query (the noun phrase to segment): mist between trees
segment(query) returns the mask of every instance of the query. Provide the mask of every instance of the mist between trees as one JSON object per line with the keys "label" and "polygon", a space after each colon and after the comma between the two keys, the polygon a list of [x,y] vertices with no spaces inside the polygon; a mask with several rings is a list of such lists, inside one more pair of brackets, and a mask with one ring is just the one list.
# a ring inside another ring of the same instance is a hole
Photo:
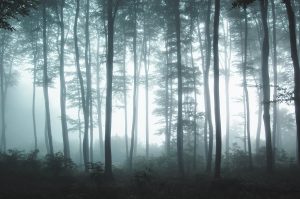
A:
{"label": "mist between trees", "polygon": [[238,168],[248,169],[265,168],[271,173],[277,165],[300,165],[300,123],[300,70],[299,66],[300,6],[299,1],[259,0],[216,1],[208,0],[83,0],[43,0],[19,1],[5,0],[0,2],[0,44],[1,150],[4,155],[9,149],[39,150],[41,154],[56,155],[60,150],[64,157],[77,163],[85,172],[89,172],[90,163],[103,162],[104,175],[109,179],[113,178],[113,165],[133,171],[142,162],[165,157],[165,166],[181,177],[202,171],[213,174],[217,180],[222,176],[222,170]]}

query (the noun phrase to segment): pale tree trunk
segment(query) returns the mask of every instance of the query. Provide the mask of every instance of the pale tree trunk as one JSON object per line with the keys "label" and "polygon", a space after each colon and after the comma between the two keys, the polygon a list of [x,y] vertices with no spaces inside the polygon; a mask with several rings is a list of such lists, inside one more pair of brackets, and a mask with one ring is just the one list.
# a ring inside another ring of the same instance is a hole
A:
{"label": "pale tree trunk", "polygon": [[64,151],[64,155],[66,158],[70,158],[70,150],[69,145],[68,128],[67,124],[66,107],[66,85],[65,81],[64,62],[64,58],[65,38],[64,15],[64,11],[65,1],[61,0],[60,5],[60,37],[61,35],[60,42],[60,57],[59,55],[60,61],[60,71],[59,69],[60,75],[60,91],[61,119],[62,132],[63,140]]}
{"label": "pale tree trunk", "polygon": [[250,117],[250,113],[249,96],[247,84],[247,62],[248,38],[248,19],[246,6],[244,6],[244,13],[245,23],[245,27],[244,50],[244,57],[243,76],[243,85],[245,98],[246,108],[246,124],[247,140],[248,150],[249,166],[251,170],[253,166],[252,159],[252,152],[251,143],[250,128],[251,122]]}
{"label": "pale tree trunk", "polygon": [[208,134],[209,138],[208,147],[208,151],[207,166],[206,168],[207,172],[211,172],[212,164],[213,143],[213,128],[211,110],[211,100],[210,96],[209,79],[210,64],[211,58],[211,46],[210,25],[210,19],[212,4],[212,0],[208,0],[206,20],[205,23],[205,27],[206,55],[206,65],[204,73],[204,79],[205,77],[204,84],[204,94],[206,98],[205,99],[205,115],[208,127]]}
{"label": "pale tree trunk", "polygon": [[264,113],[263,116],[265,129],[266,145],[266,152],[267,170],[268,172],[272,172],[273,168],[273,156],[272,143],[271,136],[270,115],[270,88],[269,67],[268,59],[269,57],[269,34],[267,18],[268,8],[268,0],[261,0],[260,3],[261,16],[262,20],[263,27],[263,31],[264,37],[263,35],[262,56],[262,84],[263,92],[263,109]]}
{"label": "pale tree trunk", "polygon": [[[84,84],[82,74],[80,67],[80,57],[78,43],[78,23],[80,4],[80,0],[76,0],[76,11],[75,16],[74,31],[74,35],[75,53],[75,59],[77,75],[79,80],[80,86],[81,104],[83,112],[84,120],[84,134],[86,134],[86,130],[88,129],[88,123],[86,122],[88,117],[88,114],[85,107],[86,105],[85,92],[84,88]],[[85,146],[83,146],[83,158],[84,159],[85,169],[87,172],[87,164],[88,160],[85,158],[88,157],[85,153],[87,150],[88,149],[84,149]]]}
{"label": "pale tree trunk", "polygon": [[216,149],[215,168],[215,172],[214,177],[216,178],[220,178],[221,176],[221,158],[222,148],[221,127],[221,123],[220,106],[219,85],[219,51],[218,47],[219,31],[219,27],[220,7],[220,0],[215,0],[215,6],[214,27],[213,47],[214,59],[214,95],[215,115],[216,135]]}
{"label": "pale tree trunk", "polygon": [[100,152],[100,160],[103,161],[104,159],[104,147],[103,138],[102,119],[102,97],[100,91],[100,60],[99,56],[100,41],[100,37],[98,33],[97,40],[97,47],[96,72],[96,78],[97,78],[96,82],[96,86],[97,92],[96,90],[97,98],[97,111],[98,121],[97,119],[98,125],[99,142]]}
{"label": "pale tree trunk", "polygon": [[164,112],[165,116],[165,145],[166,155],[169,155],[170,153],[170,134],[169,127],[170,129],[169,122],[169,62],[168,45],[168,41],[166,36],[165,42],[166,58],[166,63],[164,75],[165,81],[165,97],[166,103]]}
{"label": "pale tree trunk", "polygon": [[33,47],[34,51],[33,64],[34,65],[33,72],[33,82],[32,89],[33,87],[32,102],[32,120],[33,124],[34,142],[34,147],[36,151],[38,147],[37,144],[37,136],[36,119],[36,86],[37,66],[37,50],[38,52],[37,45],[37,41],[35,41],[35,43]]}
{"label": "pale tree trunk", "polygon": [[49,82],[48,75],[48,70],[47,61],[48,63],[47,56],[47,32],[47,28],[46,9],[46,1],[44,0],[43,3],[43,58],[44,62],[43,67],[43,86],[45,105],[46,118],[47,134],[48,138],[49,148],[50,155],[53,155],[53,151],[52,134],[51,128],[50,109],[49,104],[48,85],[48,80]]}
{"label": "pale tree trunk", "polygon": [[135,0],[134,3],[134,25],[133,44],[134,64],[134,77],[133,96],[133,109],[131,135],[131,144],[129,158],[129,169],[132,170],[133,165],[133,157],[135,149],[136,140],[137,136],[136,135],[137,131],[136,127],[137,113],[137,102],[138,104],[137,97],[137,83],[138,85],[137,79],[138,74],[137,55],[137,8],[138,0]]}
{"label": "pale tree trunk", "polygon": [[90,157],[89,142],[89,135],[90,113],[90,109],[91,89],[91,67],[89,61],[89,19],[90,1],[88,0],[86,2],[86,10],[85,15],[86,13],[85,24],[85,56],[86,78],[86,98],[84,107],[86,115],[85,123],[84,128],[83,147],[83,155],[85,167],[86,172],[88,170],[87,165],[90,160],[89,157]]}
{"label": "pale tree trunk", "polygon": [[[200,26],[199,22],[199,18],[197,21],[197,27],[198,37],[199,41],[200,49],[202,64],[202,72],[204,73],[206,65],[205,67],[204,53],[202,41],[201,34],[199,26]],[[204,135],[204,153],[206,162],[208,162],[208,148],[207,131],[207,118],[205,115],[204,124],[204,129],[203,127]],[[203,75],[203,81],[204,87],[203,85],[204,92],[205,94],[205,78],[206,80],[205,75]],[[203,95],[204,99],[205,106],[205,112],[206,110],[206,95]]]}

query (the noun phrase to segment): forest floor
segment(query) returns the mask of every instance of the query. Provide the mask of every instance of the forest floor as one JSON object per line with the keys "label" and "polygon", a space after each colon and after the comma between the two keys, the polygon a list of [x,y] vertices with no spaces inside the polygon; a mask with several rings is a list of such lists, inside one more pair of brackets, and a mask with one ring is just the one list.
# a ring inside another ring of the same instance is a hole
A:
{"label": "forest floor", "polygon": [[55,173],[51,172],[47,173],[36,170],[18,169],[17,170],[0,168],[0,199],[84,199],[183,199],[244,199],[296,199],[300,198],[300,170],[296,168],[277,169],[272,174],[266,174],[265,170],[261,170],[224,172],[221,179],[215,180],[211,177],[205,174],[194,174],[184,179],[178,178],[174,176],[164,176],[160,174],[156,174],[149,170],[140,171],[133,174],[129,174],[121,170],[116,171],[112,182],[108,183],[99,175],[88,175],[81,172],[63,173]]}

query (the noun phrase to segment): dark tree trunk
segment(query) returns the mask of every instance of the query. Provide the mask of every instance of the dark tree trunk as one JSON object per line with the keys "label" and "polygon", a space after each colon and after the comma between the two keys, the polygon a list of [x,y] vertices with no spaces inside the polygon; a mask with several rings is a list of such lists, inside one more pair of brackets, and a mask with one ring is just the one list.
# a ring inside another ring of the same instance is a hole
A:
{"label": "dark tree trunk", "polygon": [[63,140],[64,151],[64,155],[66,158],[70,158],[70,150],[69,143],[68,130],[66,114],[66,85],[65,81],[64,62],[64,58],[65,38],[64,17],[64,7],[65,1],[61,0],[60,5],[60,37],[61,35],[60,42],[60,57],[59,55],[60,61],[60,71],[59,69],[60,75],[60,91],[61,119],[62,132]]}
{"label": "dark tree trunk", "polygon": [[111,0],[107,0],[107,27],[108,31],[107,38],[108,38],[107,43],[107,57],[106,68],[107,72],[106,79],[107,83],[106,94],[106,106],[105,133],[105,175],[111,180],[113,176],[112,171],[112,165],[111,144],[111,135],[112,113],[112,86],[113,68],[114,46],[113,44],[114,40],[114,26],[113,7],[113,3]]}
{"label": "dark tree trunk", "polygon": [[296,30],[295,16],[290,0],[284,0],[287,12],[289,24],[290,41],[291,51],[291,57],[293,62],[294,72],[294,94],[295,114],[296,118],[297,136],[297,148],[298,146],[297,153],[297,161],[299,166],[300,164],[300,69],[299,62],[297,45]]}
{"label": "dark tree trunk", "polygon": [[272,143],[271,136],[270,115],[270,88],[269,67],[268,59],[269,57],[269,34],[267,18],[268,8],[268,0],[261,0],[260,3],[261,16],[262,20],[263,27],[263,31],[264,37],[263,35],[262,56],[262,74],[263,102],[263,109],[264,113],[263,116],[265,128],[266,145],[267,169],[268,172],[272,172],[273,168],[273,156]]}
{"label": "dark tree trunk", "polygon": [[219,27],[220,7],[220,0],[215,0],[215,6],[214,27],[213,47],[214,59],[214,95],[215,115],[216,135],[216,151],[215,168],[215,172],[214,177],[216,178],[220,178],[221,176],[221,156],[222,150],[221,129],[221,125],[220,106],[219,85],[219,54],[218,56],[219,51],[218,47],[219,31]]}
{"label": "dark tree trunk", "polygon": [[43,57],[44,61],[43,70],[43,87],[45,104],[46,118],[47,133],[48,137],[49,147],[50,154],[53,155],[53,148],[52,137],[51,124],[50,113],[49,100],[48,89],[48,85],[49,77],[48,79],[47,53],[47,28],[46,9],[46,1],[44,0],[43,3]]}
{"label": "dark tree trunk", "polygon": [[274,160],[275,162],[276,156],[276,151],[278,138],[277,137],[278,134],[277,129],[277,115],[278,105],[276,101],[277,99],[277,86],[278,82],[277,73],[277,46],[276,23],[276,13],[274,0],[271,0],[272,13],[272,17],[273,21],[272,20],[273,31],[272,29],[273,36],[272,40],[273,46],[273,69],[274,83],[273,102],[273,129],[272,127],[273,133],[273,141],[272,139],[273,147],[273,152]]}
{"label": "dark tree trunk", "polygon": [[180,16],[179,6],[180,0],[176,0],[174,3],[174,9],[176,28],[176,37],[177,57],[177,68],[178,88],[178,107],[177,128],[177,154],[178,168],[179,174],[180,176],[184,176],[184,170],[183,149],[183,134],[182,113],[182,74],[181,53],[181,37],[180,33],[181,29]]}

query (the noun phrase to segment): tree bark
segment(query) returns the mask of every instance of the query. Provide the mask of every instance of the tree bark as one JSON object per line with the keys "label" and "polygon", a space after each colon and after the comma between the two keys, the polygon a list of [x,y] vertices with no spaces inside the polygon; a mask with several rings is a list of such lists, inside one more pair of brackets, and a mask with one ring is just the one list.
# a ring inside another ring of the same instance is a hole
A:
{"label": "tree bark", "polygon": [[264,37],[263,35],[262,56],[262,74],[263,102],[263,110],[264,112],[263,117],[265,126],[266,148],[266,156],[267,170],[268,172],[272,172],[273,168],[273,156],[272,143],[271,136],[270,115],[270,88],[269,67],[268,61],[269,55],[269,34],[267,18],[268,8],[268,0],[261,0],[260,3],[260,8],[263,27],[263,31]]}
{"label": "tree bark", "polygon": [[291,53],[291,57],[293,62],[294,72],[294,95],[295,113],[296,119],[297,139],[297,161],[299,166],[300,164],[300,69],[299,62],[297,45],[296,30],[295,16],[290,0],[284,0],[288,17],[289,25],[290,41]]}
{"label": "tree bark", "polygon": [[221,176],[221,155],[222,151],[221,128],[220,104],[219,87],[219,54],[218,56],[219,51],[218,47],[219,31],[219,27],[220,7],[220,0],[215,0],[215,6],[214,27],[213,47],[214,59],[214,95],[215,115],[216,135],[216,149],[215,168],[215,172],[214,177],[216,178],[220,178]]}
{"label": "tree bark", "polygon": [[206,20],[205,23],[205,27],[206,55],[206,65],[204,73],[204,80],[205,110],[206,117],[208,128],[209,141],[208,146],[208,153],[207,166],[206,168],[207,172],[211,172],[212,164],[213,143],[213,128],[211,110],[211,101],[210,94],[209,79],[209,75],[211,56],[211,46],[210,25],[210,19],[212,3],[212,0],[208,0]]}
{"label": "tree bark", "polygon": [[50,155],[53,155],[53,151],[52,134],[51,128],[50,109],[49,104],[48,85],[48,80],[49,82],[48,74],[48,70],[47,61],[48,63],[47,56],[47,44],[47,28],[46,9],[46,1],[44,0],[43,3],[43,9],[42,7],[43,13],[43,58],[44,62],[43,69],[43,87],[45,104],[46,120],[47,132],[49,145]]}
{"label": "tree bark", "polygon": [[243,77],[243,85],[245,98],[246,108],[246,124],[247,140],[248,150],[249,166],[251,170],[253,166],[252,159],[252,152],[250,130],[251,121],[250,119],[250,115],[249,96],[247,84],[247,59],[248,41],[248,18],[247,9],[245,5],[244,7],[244,11],[245,25],[245,29],[244,48],[244,58]]}
{"label": "tree bark", "polygon": [[60,76],[60,91],[61,119],[62,132],[64,151],[64,155],[66,158],[70,158],[70,150],[69,143],[68,130],[66,114],[66,85],[65,81],[64,62],[64,58],[65,38],[64,17],[64,11],[65,1],[61,0],[60,5],[60,37],[61,35],[60,42],[60,57],[59,55],[60,61],[60,70],[59,68]]}
{"label": "tree bark", "polygon": [[112,86],[113,68],[114,46],[114,26],[113,7],[113,3],[111,0],[107,0],[107,26],[108,32],[107,39],[108,37],[107,44],[107,60],[106,65],[107,75],[106,79],[107,83],[106,94],[106,109],[105,130],[105,175],[106,175],[108,179],[112,179],[113,176],[112,171],[112,165],[111,144],[111,135],[112,113]]}
{"label": "tree bark", "polygon": [[174,3],[174,8],[176,32],[176,37],[177,57],[177,68],[178,88],[178,106],[177,127],[177,155],[178,169],[179,175],[183,177],[184,175],[184,170],[183,149],[183,134],[182,113],[182,73],[181,52],[181,37],[180,33],[181,29],[179,5],[180,4],[180,0],[176,0]]}
{"label": "tree bark", "polygon": [[134,150],[136,142],[136,136],[137,128],[136,130],[137,110],[137,83],[138,85],[137,79],[138,74],[137,55],[137,8],[138,0],[135,0],[134,3],[134,25],[133,30],[134,28],[133,40],[134,68],[134,75],[133,102],[133,108],[131,136],[131,143],[129,159],[129,167],[131,171],[132,169]]}

